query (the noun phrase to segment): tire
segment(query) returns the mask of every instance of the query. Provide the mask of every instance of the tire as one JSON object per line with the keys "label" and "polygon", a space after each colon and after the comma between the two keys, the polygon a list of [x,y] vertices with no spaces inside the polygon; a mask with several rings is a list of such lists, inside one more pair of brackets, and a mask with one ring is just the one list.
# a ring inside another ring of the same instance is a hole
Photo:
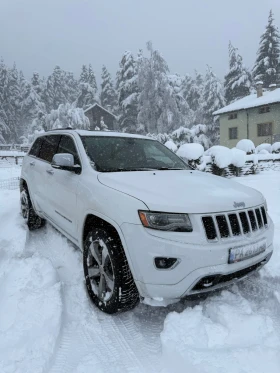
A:
{"label": "tire", "polygon": [[86,238],[84,246],[83,261],[85,280],[88,294],[93,303],[102,311],[106,313],[111,314],[122,312],[133,309],[139,303],[139,295],[133,278],[119,237],[115,231],[109,227],[98,227],[91,230]]}
{"label": "tire", "polygon": [[38,216],[35,212],[33,208],[32,204],[27,187],[23,187],[21,191],[20,198],[21,208],[21,212],[23,217],[26,222],[29,229],[30,231],[35,230],[40,228],[44,226],[45,224],[45,220]]}

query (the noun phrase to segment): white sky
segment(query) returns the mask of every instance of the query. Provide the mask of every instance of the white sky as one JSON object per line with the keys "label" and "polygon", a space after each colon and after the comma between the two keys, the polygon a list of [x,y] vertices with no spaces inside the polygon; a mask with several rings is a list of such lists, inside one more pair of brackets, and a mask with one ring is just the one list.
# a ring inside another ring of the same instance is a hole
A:
{"label": "white sky", "polygon": [[146,41],[152,40],[155,49],[159,49],[167,61],[171,71],[183,74],[192,73],[195,68],[204,73],[206,64],[210,64],[221,78],[225,74],[228,64],[228,41],[231,40],[234,46],[238,47],[246,65],[251,67],[254,62],[260,36],[266,25],[269,11],[272,7],[276,21],[280,29],[280,0],[275,0],[153,0],[0,0],[0,54],[6,63],[11,65],[15,61],[26,76],[30,76],[34,70],[43,75],[49,75],[56,64],[78,75],[83,63],[92,63],[98,79],[103,62],[114,76],[123,52],[128,49],[136,54],[139,48],[145,49]]}

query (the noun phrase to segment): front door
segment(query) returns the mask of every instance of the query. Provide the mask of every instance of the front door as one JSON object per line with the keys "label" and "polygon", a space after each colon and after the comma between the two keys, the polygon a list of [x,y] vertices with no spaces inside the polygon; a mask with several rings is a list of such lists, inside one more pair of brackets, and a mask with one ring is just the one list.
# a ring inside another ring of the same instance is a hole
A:
{"label": "front door", "polygon": [[[52,168],[51,168],[49,173],[46,174],[48,181],[47,183],[48,187],[47,195],[49,204],[46,212],[56,225],[69,235],[75,240],[77,240],[77,224],[78,222],[76,214],[77,208],[76,204],[77,202],[77,190],[80,179],[80,175],[73,172]],[[69,153],[73,155],[75,164],[81,165],[80,159],[74,139],[71,135],[61,135],[60,141],[56,154],[65,153]]]}

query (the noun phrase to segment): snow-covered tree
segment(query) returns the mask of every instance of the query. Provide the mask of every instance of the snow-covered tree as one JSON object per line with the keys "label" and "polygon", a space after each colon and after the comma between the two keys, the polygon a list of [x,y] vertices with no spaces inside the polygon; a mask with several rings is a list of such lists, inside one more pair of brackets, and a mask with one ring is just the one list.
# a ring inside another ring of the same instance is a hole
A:
{"label": "snow-covered tree", "polygon": [[102,80],[101,85],[101,89],[100,98],[101,106],[113,113],[117,112],[117,97],[112,80],[111,76],[106,67],[103,64],[101,78]]}
{"label": "snow-covered tree", "polygon": [[89,129],[90,124],[88,119],[85,115],[83,109],[77,108],[69,103],[61,104],[56,110],[52,110],[49,115],[47,113],[45,120],[47,129],[64,128],[69,126],[73,128],[84,129]]}
{"label": "snow-covered tree", "polygon": [[280,66],[279,62],[280,52],[280,37],[278,29],[274,23],[272,9],[269,14],[268,23],[266,27],[265,32],[261,35],[259,47],[255,64],[253,70],[253,75],[255,82],[260,81],[264,82],[264,87],[268,88],[270,84],[280,84]]}
{"label": "snow-covered tree", "polygon": [[86,65],[84,64],[83,63],[80,76],[79,81],[81,83],[88,83],[88,70]]}
{"label": "snow-covered tree", "polygon": [[53,73],[48,77],[44,93],[45,102],[47,109],[48,113],[51,110],[57,109],[60,104],[64,104],[67,100],[65,94],[65,87],[64,85],[65,81],[64,77],[64,73],[60,67],[59,66],[55,66]]}
{"label": "snow-covered tree", "polygon": [[135,132],[136,130],[138,110],[138,98],[139,94],[138,87],[138,82],[137,65],[131,52],[126,51],[123,56],[119,65],[119,69],[117,73],[116,86],[118,93],[118,102],[120,110],[119,127],[125,132]]}
{"label": "snow-covered tree", "polygon": [[81,74],[80,78],[79,91],[77,99],[75,103],[76,107],[79,107],[84,109],[84,110],[88,108],[95,103],[98,102],[96,78],[91,65],[90,64],[88,68],[84,65],[83,65]]}
{"label": "snow-covered tree", "polygon": [[194,113],[193,112],[190,108],[188,103],[184,96],[184,92],[185,86],[184,87],[185,78],[183,77],[178,74],[173,74],[175,75],[168,75],[168,78],[170,86],[172,87],[177,106],[178,109],[182,116],[183,120],[185,126],[187,126],[193,122],[193,117]]}
{"label": "snow-covered tree", "polygon": [[242,57],[237,53],[238,49],[232,46],[231,42],[229,42],[229,72],[226,74],[224,83],[225,93],[225,97],[226,105],[249,94],[251,86],[251,76],[249,72],[243,64]]}
{"label": "snow-covered tree", "polygon": [[6,143],[6,140],[5,140],[10,133],[9,126],[8,128],[7,122],[7,118],[5,112],[0,107],[0,144]]}
{"label": "snow-covered tree", "polygon": [[64,89],[63,89],[66,100],[66,102],[72,103],[77,99],[79,91],[78,88],[78,82],[75,78],[73,73],[72,72],[64,71],[66,72],[63,71],[64,80],[64,84],[63,85]]}
{"label": "snow-covered tree", "polygon": [[222,84],[214,73],[211,67],[207,65],[207,69],[205,79],[205,84],[202,99],[203,97],[203,105],[204,123],[207,123],[209,130],[209,136],[213,144],[217,143],[219,138],[219,124],[217,118],[212,117],[213,112],[225,106],[224,94]]}
{"label": "snow-covered tree", "polygon": [[169,73],[168,65],[161,55],[156,49],[154,51],[150,42],[146,44],[151,58],[141,58],[138,74],[138,83],[140,91],[139,100],[138,130],[147,133],[162,133],[167,132],[175,128],[184,122],[181,114],[178,109],[173,89],[172,88],[169,83],[167,74]]}

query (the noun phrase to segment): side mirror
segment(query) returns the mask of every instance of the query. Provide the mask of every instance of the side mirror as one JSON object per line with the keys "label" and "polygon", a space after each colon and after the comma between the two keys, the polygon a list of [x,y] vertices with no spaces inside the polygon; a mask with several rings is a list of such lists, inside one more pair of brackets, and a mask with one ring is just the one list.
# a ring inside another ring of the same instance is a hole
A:
{"label": "side mirror", "polygon": [[72,154],[66,153],[63,153],[59,154],[55,154],[53,157],[52,162],[51,164],[53,168],[69,171],[73,172],[78,173],[82,170],[81,169],[80,165],[74,165],[74,158]]}

